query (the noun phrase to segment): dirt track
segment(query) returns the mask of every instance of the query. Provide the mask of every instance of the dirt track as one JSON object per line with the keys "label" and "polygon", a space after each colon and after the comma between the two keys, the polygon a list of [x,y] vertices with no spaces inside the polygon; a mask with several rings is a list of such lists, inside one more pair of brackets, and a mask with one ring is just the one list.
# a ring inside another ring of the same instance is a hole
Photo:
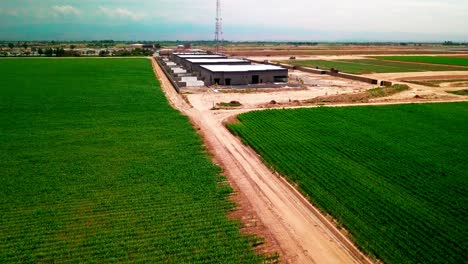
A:
{"label": "dirt track", "polygon": [[[237,190],[240,197],[242,207],[247,203],[249,218],[251,213],[261,224],[262,231],[255,230],[252,232],[265,238],[270,247],[281,253],[281,262],[286,263],[373,263],[370,259],[363,255],[343,233],[337,229],[333,221],[327,218],[283,178],[271,171],[254,151],[244,145],[225,128],[224,122],[230,120],[238,114],[255,110],[262,110],[258,106],[259,100],[267,102],[273,98],[282,100],[278,96],[286,96],[296,100],[312,94],[335,92],[331,88],[280,92],[244,94],[201,93],[197,94],[187,94],[185,99],[175,91],[157,64],[153,60],[153,66],[161,82],[162,88],[172,105],[190,118],[195,127],[198,128],[216,163],[220,164],[233,187]],[[393,96],[376,100],[371,103],[360,104],[352,103],[333,106],[362,105],[383,105],[408,103],[452,102],[467,101],[467,97],[451,95],[433,88],[414,84],[410,84],[411,89]],[[216,111],[209,110],[215,102],[232,98],[239,96],[239,102],[248,103],[239,109]],[[407,77],[438,75],[447,75],[447,73],[418,73],[388,74],[384,77],[394,80]],[[336,92],[348,92],[349,89],[337,88]],[[461,76],[463,72],[449,72],[452,74]],[[296,106],[286,106],[291,109]],[[367,88],[356,86],[361,89]]]}
{"label": "dirt track", "polygon": [[281,261],[287,263],[371,263],[353,244],[350,240],[339,231],[331,221],[326,218],[315,208],[293,187],[287,181],[270,171],[255,152],[245,146],[224,127],[223,121],[236,113],[232,111],[216,112],[192,108],[173,88],[157,64],[153,62],[153,66],[161,82],[162,87],[172,105],[189,117],[195,126],[199,127],[212,154],[225,170],[230,182],[239,188],[242,194],[248,201],[259,219],[278,243],[281,251]]}

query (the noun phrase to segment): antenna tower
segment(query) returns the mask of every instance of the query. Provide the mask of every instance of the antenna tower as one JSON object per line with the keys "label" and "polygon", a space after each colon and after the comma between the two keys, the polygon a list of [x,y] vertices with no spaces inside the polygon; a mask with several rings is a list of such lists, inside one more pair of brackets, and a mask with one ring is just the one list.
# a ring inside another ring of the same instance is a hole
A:
{"label": "antenna tower", "polygon": [[221,1],[219,0],[217,0],[216,19],[216,27],[215,36],[216,48],[216,52],[218,53],[222,52],[223,46],[223,37],[222,26],[221,7]]}

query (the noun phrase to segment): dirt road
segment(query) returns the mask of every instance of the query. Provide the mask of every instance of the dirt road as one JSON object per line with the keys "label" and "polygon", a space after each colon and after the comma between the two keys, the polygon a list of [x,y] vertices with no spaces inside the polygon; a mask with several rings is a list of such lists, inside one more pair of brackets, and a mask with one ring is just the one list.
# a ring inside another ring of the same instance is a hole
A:
{"label": "dirt road", "polygon": [[332,222],[327,219],[302,196],[298,191],[282,178],[270,171],[255,152],[245,146],[224,127],[223,120],[237,113],[232,111],[222,111],[216,112],[192,108],[180,95],[176,93],[158,65],[153,61],[153,67],[161,82],[161,86],[171,104],[191,119],[195,126],[199,127],[204,137],[205,142],[218,163],[224,168],[224,172],[232,184],[238,187],[243,195],[248,201],[259,219],[278,243],[282,253],[281,260],[285,263],[371,263],[353,244],[350,240],[339,231]]}

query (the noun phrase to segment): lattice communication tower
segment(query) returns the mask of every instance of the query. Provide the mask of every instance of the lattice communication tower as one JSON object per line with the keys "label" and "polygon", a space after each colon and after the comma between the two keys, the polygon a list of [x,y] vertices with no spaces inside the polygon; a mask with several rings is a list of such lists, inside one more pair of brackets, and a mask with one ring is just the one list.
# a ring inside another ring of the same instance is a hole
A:
{"label": "lattice communication tower", "polygon": [[223,50],[223,35],[222,26],[221,7],[221,1],[219,0],[217,0],[216,17],[216,24],[215,39],[216,51],[217,53],[221,53]]}

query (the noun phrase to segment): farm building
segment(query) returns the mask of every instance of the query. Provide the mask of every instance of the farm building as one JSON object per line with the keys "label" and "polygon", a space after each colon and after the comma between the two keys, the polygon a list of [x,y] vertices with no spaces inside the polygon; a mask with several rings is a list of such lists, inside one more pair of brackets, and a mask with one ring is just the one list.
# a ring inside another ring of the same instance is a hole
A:
{"label": "farm building", "polygon": [[182,64],[183,62],[184,61],[188,59],[226,59],[227,57],[222,55],[218,55],[200,54],[183,54],[183,55],[175,53],[176,54],[172,54],[171,59],[173,61],[177,63],[178,64]]}
{"label": "farm building", "polygon": [[205,83],[206,86],[217,84],[222,85],[244,85],[266,83],[283,83],[288,81],[288,69],[278,66],[258,64],[259,65],[201,65],[199,76]]}
{"label": "farm building", "polygon": [[155,48],[156,47],[152,44],[142,44],[136,43],[138,44],[132,44],[130,45],[131,49],[135,49],[150,50],[154,50]]}
{"label": "farm building", "polygon": [[203,65],[250,65],[251,63],[250,61],[238,59],[186,59],[180,64],[188,70],[194,73],[196,73],[200,72],[200,66]]}

